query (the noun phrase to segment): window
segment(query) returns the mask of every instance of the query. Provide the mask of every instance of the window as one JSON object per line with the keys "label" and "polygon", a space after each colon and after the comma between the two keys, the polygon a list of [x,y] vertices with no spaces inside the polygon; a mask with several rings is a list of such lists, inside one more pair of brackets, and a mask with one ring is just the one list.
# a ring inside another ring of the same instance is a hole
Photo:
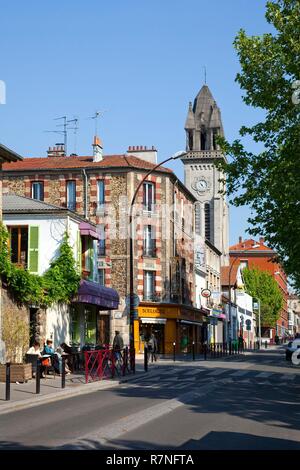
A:
{"label": "window", "polygon": [[240,269],[242,270],[246,268],[248,268],[248,260],[241,260],[240,263]]}
{"label": "window", "polygon": [[70,308],[71,318],[71,339],[72,343],[76,344],[80,344],[80,324],[79,313],[73,306]]}
{"label": "window", "polygon": [[98,227],[98,232],[100,236],[100,238],[98,241],[98,257],[101,256],[105,256],[105,224],[99,224]]}
{"label": "window", "polygon": [[9,227],[8,226],[11,255],[11,261],[16,264],[21,265],[26,268],[28,264],[28,226],[13,226]]}
{"label": "window", "polygon": [[99,276],[99,283],[101,286],[105,286],[105,270],[106,269],[102,268],[98,270]]}
{"label": "window", "polygon": [[32,198],[37,200],[42,201],[44,200],[44,183],[42,182],[33,182],[31,188],[31,196]]}
{"label": "window", "polygon": [[153,183],[149,182],[145,182],[143,185],[143,202],[144,210],[151,211],[153,211],[153,206],[155,202],[155,187]]}
{"label": "window", "polygon": [[218,130],[217,129],[213,129],[213,150],[217,150],[218,149],[217,138],[218,134]]}
{"label": "window", "polygon": [[205,219],[205,238],[209,240],[210,240],[211,236],[210,216],[210,205],[209,203],[205,203],[204,209]]}
{"label": "window", "polygon": [[155,227],[150,225],[146,225],[145,227],[144,225],[144,248],[143,252],[144,256],[155,257]]}
{"label": "window", "polygon": [[201,130],[201,134],[200,138],[201,142],[201,150],[205,150],[206,148],[206,134],[205,130]]}
{"label": "window", "polygon": [[95,344],[96,342],[96,312],[91,310],[91,308],[87,307],[85,307],[84,316],[84,340],[85,344]]}
{"label": "window", "polygon": [[150,300],[148,301],[154,300],[155,296],[155,272],[153,271],[144,271],[144,300]]}
{"label": "window", "polygon": [[193,150],[193,132],[194,131],[190,130],[188,132],[188,150]]}
{"label": "window", "polygon": [[76,209],[76,182],[72,180],[68,181],[67,182],[67,209],[75,211]]}
{"label": "window", "polygon": [[102,208],[105,202],[105,187],[104,180],[98,180],[97,183],[97,204],[98,208]]}

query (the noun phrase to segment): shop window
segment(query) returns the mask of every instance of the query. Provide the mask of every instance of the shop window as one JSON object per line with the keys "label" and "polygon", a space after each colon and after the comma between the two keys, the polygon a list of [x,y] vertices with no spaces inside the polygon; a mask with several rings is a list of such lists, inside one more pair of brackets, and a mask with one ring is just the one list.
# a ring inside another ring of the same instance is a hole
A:
{"label": "shop window", "polygon": [[71,319],[71,342],[74,344],[80,344],[80,327],[79,314],[74,307],[71,307],[70,315]]}
{"label": "shop window", "polygon": [[96,312],[87,307],[85,307],[84,316],[84,340],[85,344],[96,344]]}

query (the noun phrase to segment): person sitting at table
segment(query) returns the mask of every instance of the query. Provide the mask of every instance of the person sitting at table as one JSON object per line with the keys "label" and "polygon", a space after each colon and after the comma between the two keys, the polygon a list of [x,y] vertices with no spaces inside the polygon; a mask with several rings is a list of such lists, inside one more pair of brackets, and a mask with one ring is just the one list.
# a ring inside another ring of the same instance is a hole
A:
{"label": "person sitting at table", "polygon": [[68,355],[66,359],[66,372],[69,373],[70,373],[69,367],[72,369],[70,370],[74,370],[74,360],[72,347],[71,347],[64,342],[60,344],[60,346],[65,354]]}
{"label": "person sitting at table", "polygon": [[55,351],[53,347],[53,341],[49,339],[45,343],[43,353],[47,355],[49,354],[51,357],[51,361],[55,371],[58,374],[62,373],[61,372],[62,366],[61,368],[62,359],[60,354],[56,352]]}
{"label": "person sitting at table", "polygon": [[[32,355],[36,355],[39,357],[37,358],[42,358],[42,356],[40,348],[40,344],[38,341],[34,341],[33,345],[30,347],[26,354]],[[45,376],[44,371],[45,373],[45,368],[41,363],[40,367],[41,375],[44,379]],[[33,373],[33,378],[35,375],[35,373]]]}

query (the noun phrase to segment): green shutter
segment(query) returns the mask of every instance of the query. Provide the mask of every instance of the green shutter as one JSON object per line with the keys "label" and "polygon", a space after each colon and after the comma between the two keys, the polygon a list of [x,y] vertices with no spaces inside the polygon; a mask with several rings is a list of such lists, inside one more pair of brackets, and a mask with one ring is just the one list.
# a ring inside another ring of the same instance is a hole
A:
{"label": "green shutter", "polygon": [[82,271],[82,248],[81,237],[80,230],[78,230],[77,235],[77,262],[79,274],[81,275]]}
{"label": "green shutter", "polygon": [[89,248],[89,252],[90,268],[90,280],[93,280],[94,276],[94,252],[93,239],[90,239],[89,244],[90,244]]}
{"label": "green shutter", "polygon": [[28,268],[31,273],[38,273],[39,245],[39,227],[37,226],[30,226],[29,231],[29,259]]}

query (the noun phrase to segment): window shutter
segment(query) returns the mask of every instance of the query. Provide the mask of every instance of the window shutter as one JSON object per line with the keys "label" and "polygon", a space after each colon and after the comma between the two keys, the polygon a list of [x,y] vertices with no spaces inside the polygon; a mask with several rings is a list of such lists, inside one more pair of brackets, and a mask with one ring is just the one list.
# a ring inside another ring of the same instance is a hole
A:
{"label": "window shutter", "polygon": [[29,259],[28,268],[31,273],[38,273],[39,243],[39,227],[37,226],[30,226],[29,235]]}
{"label": "window shutter", "polygon": [[90,239],[89,244],[90,244],[89,249],[90,268],[90,280],[93,280],[94,276],[94,246],[93,241],[94,240]]}
{"label": "window shutter", "polygon": [[81,237],[80,230],[78,230],[77,235],[77,262],[79,274],[81,275],[82,269],[82,248]]}

